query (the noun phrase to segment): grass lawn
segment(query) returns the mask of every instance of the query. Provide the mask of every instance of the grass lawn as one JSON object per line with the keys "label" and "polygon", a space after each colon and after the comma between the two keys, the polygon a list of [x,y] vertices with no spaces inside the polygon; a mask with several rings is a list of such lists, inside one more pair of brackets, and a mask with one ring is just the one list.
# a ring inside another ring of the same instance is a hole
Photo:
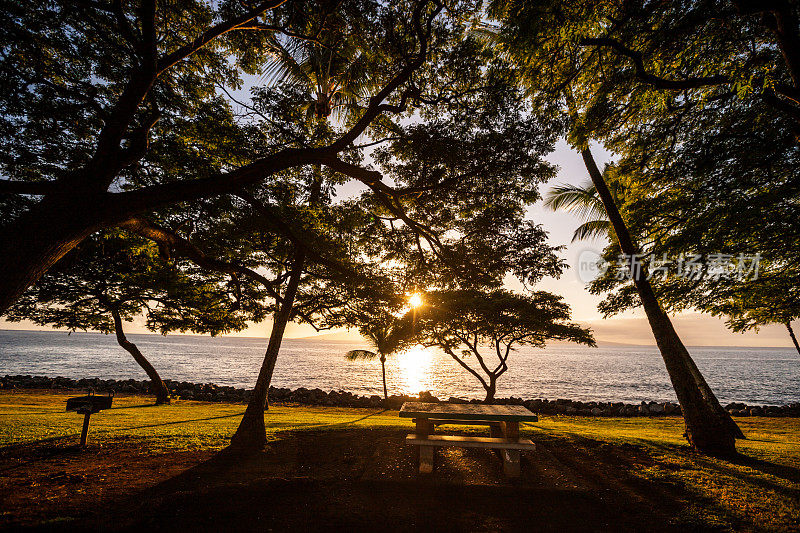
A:
{"label": "grass lawn", "polygon": [[[147,397],[117,395],[113,408],[92,416],[89,450],[75,451],[83,416],[64,412],[66,393],[25,391],[0,393],[0,499],[8,504],[0,516],[0,526],[58,524],[93,516],[89,503],[82,505],[76,494],[84,494],[88,502],[96,498],[110,503],[147,498],[159,490],[157,502],[196,491],[230,490],[244,482],[257,483],[247,491],[275,491],[263,485],[264,480],[309,480],[339,491],[337,497],[367,500],[390,485],[406,497],[431,483],[468,487],[484,498],[498,497],[509,485],[495,470],[493,455],[485,450],[442,449],[432,481],[416,479],[413,453],[402,445],[402,436],[412,425],[395,411],[301,406],[273,406],[265,417],[273,451],[249,462],[220,463],[217,452],[225,447],[244,410],[244,405],[182,401],[156,408]],[[535,494],[546,505],[560,506],[560,499],[577,498],[571,505],[617,509],[619,516],[608,516],[606,528],[626,527],[625,500],[647,518],[647,507],[659,506],[652,522],[676,530],[800,531],[800,418],[742,418],[737,420],[749,439],[737,443],[742,457],[732,462],[701,456],[686,446],[681,418],[597,418],[544,416],[538,423],[523,424],[521,430],[539,446],[526,457],[524,479],[513,488],[516,494]],[[504,520],[487,509],[481,517],[489,529],[514,529],[516,522]],[[350,501],[344,529],[349,529],[368,517],[371,509],[355,509]],[[205,476],[201,489],[186,488]],[[357,497],[365,483],[377,484]],[[222,471],[239,472],[229,480]],[[212,469],[215,489],[208,489]],[[619,502],[609,492],[620,491]],[[169,484],[181,479],[179,489]],[[571,524],[552,525],[570,529]],[[466,431],[462,425],[451,431]],[[303,527],[293,522],[286,527]]]}

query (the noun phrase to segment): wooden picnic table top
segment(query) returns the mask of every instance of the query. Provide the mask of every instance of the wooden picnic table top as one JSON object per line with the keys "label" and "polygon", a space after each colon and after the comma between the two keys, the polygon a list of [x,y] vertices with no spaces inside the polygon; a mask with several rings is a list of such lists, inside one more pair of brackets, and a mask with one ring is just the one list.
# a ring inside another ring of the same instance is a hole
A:
{"label": "wooden picnic table top", "polygon": [[439,403],[415,402],[405,402],[402,406],[398,416],[405,418],[425,418],[449,420],[477,420],[519,422],[529,421],[533,422],[538,421],[538,417],[522,405],[495,405],[473,404]]}

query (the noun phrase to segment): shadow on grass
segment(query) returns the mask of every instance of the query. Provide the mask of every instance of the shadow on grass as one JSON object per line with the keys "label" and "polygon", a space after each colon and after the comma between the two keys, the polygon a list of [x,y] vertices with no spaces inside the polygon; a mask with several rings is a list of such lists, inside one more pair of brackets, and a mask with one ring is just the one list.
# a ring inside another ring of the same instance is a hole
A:
{"label": "shadow on grass", "polygon": [[163,407],[163,405],[158,405],[154,402],[152,403],[140,404],[128,406],[117,406],[109,408],[108,410],[121,410],[134,409],[151,407]]}
{"label": "shadow on grass", "polygon": [[[76,439],[80,434],[80,429],[67,434],[35,440],[26,441],[6,446],[0,448],[0,456],[10,455],[21,450],[29,450],[33,458],[18,463],[12,466],[0,469],[0,473],[9,471],[60,455],[71,454],[77,454],[87,451],[78,445],[69,446],[47,447],[48,444],[53,445],[63,443],[69,440]],[[233,414],[202,418],[182,420],[134,426],[108,428],[90,429],[90,443],[92,437],[112,435],[118,433],[123,433],[136,430],[198,422],[236,417],[241,417],[243,412]]]}
{"label": "shadow on grass", "polygon": [[[0,473],[10,472],[36,463],[42,461],[61,456],[73,456],[78,455],[84,451],[77,443],[73,445],[52,447],[39,447],[35,449],[31,458],[19,462],[11,466],[0,468]],[[0,457],[11,455],[19,450],[32,447],[32,445],[65,443],[69,439],[75,439],[79,434],[73,434],[65,435],[24,443],[11,445],[0,448]]]}
{"label": "shadow on grass", "polygon": [[[286,431],[320,429],[327,428],[331,429],[344,428],[386,412],[389,409],[382,409],[382,410],[371,413],[353,420],[324,424],[302,424],[292,425],[285,428]],[[277,429],[282,432],[279,426],[267,426],[271,429]]]}
{"label": "shadow on grass", "polygon": [[739,453],[732,457],[713,457],[704,455],[688,446],[669,445],[650,443],[651,447],[666,454],[678,454],[684,459],[694,462],[703,468],[716,473],[734,478],[746,483],[752,484],[764,489],[768,489],[793,498],[800,498],[800,488],[787,487],[777,482],[766,479],[757,473],[752,473],[740,470],[735,467],[745,467],[760,473],[775,477],[789,483],[800,484],[800,469],[787,465],[775,463]]}
{"label": "shadow on grass", "polygon": [[[10,454],[23,449],[31,449],[35,451],[35,456],[27,461],[23,461],[15,465],[1,469],[0,472],[11,471],[34,463],[38,461],[66,454],[78,454],[84,451],[79,445],[42,448],[43,445],[62,443],[70,439],[74,439],[79,436],[80,431],[76,431],[69,434],[23,442],[6,446],[0,448],[0,455]],[[159,423],[104,429],[98,429],[91,431],[92,435],[106,435],[144,429],[231,418],[243,416],[244,411],[237,413],[201,418],[172,421]],[[352,420],[328,424],[299,425],[286,427],[279,426],[269,427],[279,433],[283,433],[297,430],[330,429],[344,428],[388,411],[384,409]],[[131,407],[146,407],[155,405],[139,405]],[[126,409],[126,407],[120,407],[115,409]]]}
{"label": "shadow on grass", "polygon": [[[551,468],[564,469],[573,477],[596,457],[568,445],[565,455],[581,454],[577,470],[567,467],[544,454],[524,466],[522,479],[510,484],[502,477],[501,466],[490,450],[470,449],[460,461],[439,456],[433,475],[418,477],[414,450],[403,443],[404,429],[350,429],[327,431],[356,421],[321,425],[322,431],[302,431],[271,442],[267,450],[247,453],[227,448],[207,460],[122,502],[115,510],[99,514],[91,526],[105,530],[140,531],[284,530],[293,531],[471,531],[479,530],[558,531],[674,531],[660,508],[614,493],[619,477],[607,477],[603,486],[594,486],[594,482],[576,487],[563,485],[557,475],[542,482],[540,458]],[[615,465],[615,475],[625,475],[626,466]]]}
{"label": "shadow on grass", "polygon": [[75,446],[43,447],[43,445],[50,444],[59,444],[71,439],[79,438],[80,434],[80,428],[64,434],[40,439],[24,441],[0,447],[0,456],[6,456],[11,455],[21,450],[32,450],[37,456],[44,457],[48,457],[68,452],[70,453],[83,450],[76,444]]}
{"label": "shadow on grass", "polygon": [[[800,483],[800,469],[755,458],[739,453],[732,457],[713,457],[704,455],[687,445],[679,445],[650,443],[649,447],[666,457],[672,456],[691,465],[687,468],[686,464],[668,462],[654,454],[655,464],[661,471],[663,479],[692,495],[692,500],[702,505],[701,514],[713,520],[717,516],[736,529],[761,530],[765,527],[762,517],[740,509],[736,499],[726,502],[726,493],[739,494],[739,493],[758,494],[764,507],[771,508],[775,505],[774,497],[763,491],[768,491],[800,503],[800,487],[790,487],[762,475],[767,474],[788,483]],[[691,476],[687,479],[681,474],[693,469],[703,472],[694,483]],[[736,467],[746,467],[757,472],[744,471]],[[758,506],[759,502],[750,502]]]}
{"label": "shadow on grass", "polygon": [[748,467],[766,474],[772,475],[793,483],[800,483],[800,469],[787,465],[778,464],[752,457],[743,454],[739,454],[729,462],[739,465]]}
{"label": "shadow on grass", "polygon": [[130,426],[118,428],[98,430],[105,434],[116,431],[123,432],[141,429],[145,429],[190,423],[222,419],[238,417],[243,416],[244,411],[238,413],[201,418],[171,421],[158,423],[135,426]]}

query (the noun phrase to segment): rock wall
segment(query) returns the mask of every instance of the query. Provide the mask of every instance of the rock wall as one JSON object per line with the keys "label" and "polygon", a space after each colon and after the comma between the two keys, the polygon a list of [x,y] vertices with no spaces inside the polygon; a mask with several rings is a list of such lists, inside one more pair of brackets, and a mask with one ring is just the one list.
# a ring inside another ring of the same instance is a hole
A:
{"label": "rock wall", "polygon": [[[619,402],[576,401],[567,399],[548,400],[544,399],[527,400],[512,397],[496,399],[495,403],[523,405],[536,413],[587,416],[657,416],[681,414],[680,406],[671,402],[642,402],[638,405]],[[21,389],[41,389],[86,391],[91,389],[99,393],[111,392],[148,394],[150,382],[133,380],[74,379],[59,377],[54,378],[39,376],[7,376],[0,378],[0,390]],[[345,391],[334,391],[326,392],[320,389],[294,389],[270,387],[269,398],[271,403],[290,403],[310,405],[377,408],[383,406],[383,398],[377,395],[361,396]],[[248,401],[252,391],[233,387],[164,380],[172,396],[179,399],[218,402],[242,403]],[[743,403],[732,403],[725,407],[733,416],[800,417],[800,402],[782,406],[749,406]],[[440,400],[429,392],[421,392],[418,396],[394,395],[389,397],[389,407],[395,409],[407,401],[470,403],[480,403],[480,400],[468,400],[452,397]]]}

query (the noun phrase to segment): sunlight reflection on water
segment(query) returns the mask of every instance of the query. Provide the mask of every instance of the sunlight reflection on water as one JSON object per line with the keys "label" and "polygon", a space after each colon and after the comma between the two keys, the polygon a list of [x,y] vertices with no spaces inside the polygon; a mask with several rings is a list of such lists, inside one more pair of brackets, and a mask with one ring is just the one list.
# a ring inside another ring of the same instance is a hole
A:
{"label": "sunlight reflection on water", "polygon": [[401,381],[400,394],[416,394],[424,389],[426,385],[431,382],[431,376],[433,355],[431,350],[423,347],[418,346],[409,349],[404,352],[397,355],[397,365],[401,374]]}

